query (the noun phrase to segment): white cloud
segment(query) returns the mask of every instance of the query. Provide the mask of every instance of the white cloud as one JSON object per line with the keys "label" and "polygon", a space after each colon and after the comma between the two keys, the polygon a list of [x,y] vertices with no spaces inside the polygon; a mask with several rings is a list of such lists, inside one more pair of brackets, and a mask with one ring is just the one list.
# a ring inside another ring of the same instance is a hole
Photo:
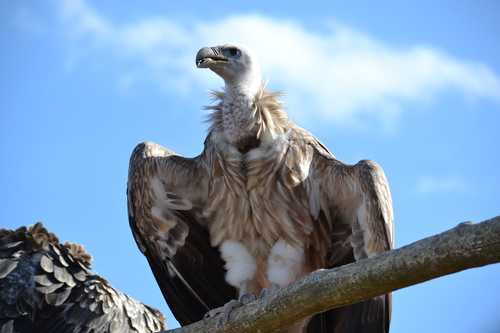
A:
{"label": "white cloud", "polygon": [[460,192],[469,191],[470,187],[463,178],[457,175],[453,175],[442,178],[438,178],[427,176],[422,176],[419,180],[417,184],[416,189],[417,194],[423,195],[435,193],[450,192]]}
{"label": "white cloud", "polygon": [[126,73],[120,82],[136,82],[140,79],[149,78],[165,89],[179,93],[187,93],[193,85],[200,84],[207,88],[216,89],[223,83],[214,74],[197,70],[194,65],[194,57],[199,48],[231,42],[247,44],[259,54],[264,78],[270,77],[270,88],[288,91],[287,102],[292,117],[301,117],[295,110],[308,110],[308,117],[313,111],[318,116],[343,124],[357,125],[365,115],[371,120],[377,119],[384,125],[389,125],[401,114],[403,102],[432,99],[440,90],[451,88],[468,97],[488,98],[500,102],[500,77],[484,64],[459,60],[427,46],[419,45],[404,49],[395,47],[343,25],[331,24],[327,33],[322,34],[308,30],[295,21],[278,19],[257,15],[232,16],[215,22],[198,22],[182,23],[162,17],[152,17],[120,26],[108,21],[82,0],[61,1],[60,8],[60,17],[66,23],[75,51],[70,63],[74,65],[83,54],[94,51],[109,51],[108,56],[114,59],[131,59],[137,62],[137,68]]}

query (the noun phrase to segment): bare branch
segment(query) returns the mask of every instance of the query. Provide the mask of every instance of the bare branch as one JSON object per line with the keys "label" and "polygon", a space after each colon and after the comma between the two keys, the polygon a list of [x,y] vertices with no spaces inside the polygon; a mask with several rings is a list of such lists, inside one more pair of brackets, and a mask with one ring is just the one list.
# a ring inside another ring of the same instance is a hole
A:
{"label": "bare branch", "polygon": [[[315,314],[334,308],[354,303],[388,293],[396,290],[467,269],[500,262],[500,216],[478,224],[465,222],[450,230],[403,247],[359,262],[328,270],[318,270],[309,274],[261,300],[253,302],[232,312],[229,323],[225,327],[226,332],[281,332],[298,322]],[[169,333],[186,333],[217,332],[216,319],[212,318],[205,323],[199,322],[181,328],[165,331]]]}

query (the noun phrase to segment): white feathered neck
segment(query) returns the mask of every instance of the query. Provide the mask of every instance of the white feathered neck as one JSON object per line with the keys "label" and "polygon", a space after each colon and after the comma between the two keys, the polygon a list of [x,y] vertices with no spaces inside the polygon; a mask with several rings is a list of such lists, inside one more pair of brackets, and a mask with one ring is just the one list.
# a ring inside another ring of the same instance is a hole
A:
{"label": "white feathered neck", "polygon": [[216,105],[210,106],[206,106],[205,109],[214,111],[208,117],[207,122],[210,123],[209,131],[223,131],[229,141],[241,151],[245,151],[252,148],[251,146],[257,144],[253,141],[260,141],[264,133],[269,134],[274,137],[285,133],[288,128],[293,124],[284,111],[283,102],[277,98],[283,93],[266,91],[261,83],[259,87],[254,95],[250,97],[243,94],[235,94],[233,90],[230,94],[225,88],[222,92],[211,91],[214,101],[221,101]]}

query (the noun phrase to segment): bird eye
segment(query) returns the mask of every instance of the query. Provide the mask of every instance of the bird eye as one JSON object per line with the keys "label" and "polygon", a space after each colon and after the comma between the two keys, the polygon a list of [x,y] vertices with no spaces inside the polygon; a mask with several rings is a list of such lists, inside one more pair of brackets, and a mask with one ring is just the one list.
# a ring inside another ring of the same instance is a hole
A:
{"label": "bird eye", "polygon": [[236,48],[230,48],[228,51],[231,56],[238,56],[240,53],[240,51]]}

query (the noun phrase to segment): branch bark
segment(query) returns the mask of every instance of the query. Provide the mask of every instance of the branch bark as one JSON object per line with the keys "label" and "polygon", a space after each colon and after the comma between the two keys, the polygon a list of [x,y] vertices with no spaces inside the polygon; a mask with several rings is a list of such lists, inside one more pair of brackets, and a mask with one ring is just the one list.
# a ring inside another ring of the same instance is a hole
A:
{"label": "branch bark", "polygon": [[[481,223],[465,222],[450,230],[386,253],[351,264],[328,270],[316,270],[261,300],[253,302],[231,312],[230,320],[225,326],[225,332],[281,332],[302,320],[320,312],[365,300],[403,288],[467,269],[500,262],[500,215]],[[181,328],[164,331],[164,333],[211,333],[217,331],[216,318],[210,318],[205,325],[202,321]]]}

